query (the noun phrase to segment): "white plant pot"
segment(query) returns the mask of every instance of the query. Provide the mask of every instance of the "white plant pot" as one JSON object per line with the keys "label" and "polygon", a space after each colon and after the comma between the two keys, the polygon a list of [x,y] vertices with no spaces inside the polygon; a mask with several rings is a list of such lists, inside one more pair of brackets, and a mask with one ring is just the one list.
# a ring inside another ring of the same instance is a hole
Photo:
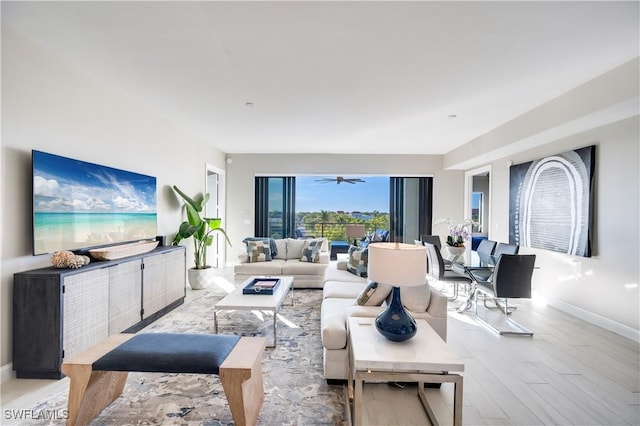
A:
{"label": "white plant pot", "polygon": [[446,244],[446,248],[449,253],[453,256],[455,257],[459,256],[463,254],[466,248],[463,246],[459,247],[455,247],[447,245]]}
{"label": "white plant pot", "polygon": [[211,282],[211,278],[213,275],[214,268],[208,267],[204,269],[200,269],[190,268],[188,271],[188,280],[190,285],[193,290],[200,290],[206,288]]}

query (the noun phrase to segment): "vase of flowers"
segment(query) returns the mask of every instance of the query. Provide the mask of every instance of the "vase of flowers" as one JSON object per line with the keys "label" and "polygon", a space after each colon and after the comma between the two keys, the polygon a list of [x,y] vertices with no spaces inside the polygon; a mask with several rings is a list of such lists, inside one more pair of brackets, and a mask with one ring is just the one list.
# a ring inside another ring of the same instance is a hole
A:
{"label": "vase of flowers", "polygon": [[450,254],[454,256],[458,256],[462,254],[466,248],[464,243],[468,241],[471,235],[471,230],[474,223],[472,220],[466,219],[461,224],[452,225],[451,219],[447,218],[438,220],[433,224],[437,225],[445,223],[448,225],[448,230],[449,234],[446,240],[446,247]]}

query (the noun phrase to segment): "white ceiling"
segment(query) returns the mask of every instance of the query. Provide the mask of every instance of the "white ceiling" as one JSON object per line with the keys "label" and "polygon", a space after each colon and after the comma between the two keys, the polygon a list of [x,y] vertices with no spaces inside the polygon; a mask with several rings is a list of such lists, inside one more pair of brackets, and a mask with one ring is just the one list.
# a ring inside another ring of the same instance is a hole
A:
{"label": "white ceiling", "polygon": [[639,55],[639,2],[264,2],[2,2],[2,23],[39,43],[99,78],[148,104],[180,126],[229,153],[395,153],[442,154]]}

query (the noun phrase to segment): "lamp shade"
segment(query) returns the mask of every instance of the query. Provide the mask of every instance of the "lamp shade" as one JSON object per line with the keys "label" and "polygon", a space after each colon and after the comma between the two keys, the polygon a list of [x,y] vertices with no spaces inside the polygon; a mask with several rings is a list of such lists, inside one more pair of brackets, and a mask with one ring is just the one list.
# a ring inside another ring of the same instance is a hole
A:
{"label": "lamp shade", "polygon": [[426,281],[426,270],[427,254],[425,246],[418,246],[413,244],[397,243],[375,243],[368,246],[368,277],[372,281],[397,287],[407,287],[424,285]]}
{"label": "lamp shade", "polygon": [[364,237],[366,234],[365,224],[348,224],[345,226],[347,239],[356,239]]}

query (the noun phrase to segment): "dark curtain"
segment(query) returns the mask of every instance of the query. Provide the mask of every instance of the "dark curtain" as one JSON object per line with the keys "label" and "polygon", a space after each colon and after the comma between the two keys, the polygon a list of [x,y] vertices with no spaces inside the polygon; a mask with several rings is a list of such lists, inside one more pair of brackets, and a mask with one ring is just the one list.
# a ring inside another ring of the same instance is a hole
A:
{"label": "dark curtain", "polygon": [[[289,177],[255,177],[255,219],[254,232],[256,237],[272,237],[273,229],[271,229],[270,216],[270,211],[281,211],[282,215],[281,222],[276,225],[281,231],[282,238],[290,237],[294,237],[295,229],[295,177],[287,176]],[[281,185],[282,199],[281,205],[274,205],[270,197],[270,184],[275,185]]]}
{"label": "dark curtain", "polygon": [[405,184],[407,179],[418,179],[418,223],[419,231],[418,235],[430,235],[432,231],[432,224],[433,220],[432,213],[433,191],[433,177],[390,177],[390,227],[391,241],[403,241],[405,224],[404,218],[406,213],[404,208],[406,195],[405,190]]}
{"label": "dark curtain", "polygon": [[433,177],[421,177],[419,181],[419,209],[420,213],[419,218],[419,235],[432,235],[433,213]]}
{"label": "dark curtain", "polygon": [[404,198],[405,194],[404,187],[405,179],[400,177],[390,177],[390,241],[403,241],[404,231]]}
{"label": "dark curtain", "polygon": [[269,234],[269,198],[268,193],[269,181],[269,177],[255,177],[255,201],[254,236],[261,237],[267,237]]}

